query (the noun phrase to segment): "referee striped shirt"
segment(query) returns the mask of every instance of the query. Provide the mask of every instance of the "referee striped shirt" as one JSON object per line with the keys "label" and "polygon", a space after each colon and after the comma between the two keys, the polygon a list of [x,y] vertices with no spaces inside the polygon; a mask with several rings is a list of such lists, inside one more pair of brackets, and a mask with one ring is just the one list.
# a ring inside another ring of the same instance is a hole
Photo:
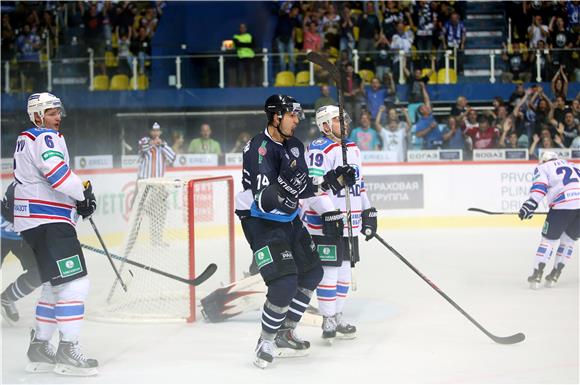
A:
{"label": "referee striped shirt", "polygon": [[139,164],[138,179],[162,177],[164,176],[165,170],[167,164],[172,164],[176,157],[175,153],[169,145],[164,141],[159,145],[155,145],[151,144],[151,137],[142,137],[139,142]]}

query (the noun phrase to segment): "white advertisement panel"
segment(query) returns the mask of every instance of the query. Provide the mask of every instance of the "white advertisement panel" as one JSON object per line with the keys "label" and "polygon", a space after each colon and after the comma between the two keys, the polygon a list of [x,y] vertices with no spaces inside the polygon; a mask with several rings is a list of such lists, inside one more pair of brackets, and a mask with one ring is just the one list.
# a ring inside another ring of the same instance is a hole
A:
{"label": "white advertisement panel", "polygon": [[[379,210],[382,217],[398,218],[413,217],[462,217],[473,215],[466,210],[470,207],[478,207],[493,211],[517,211],[528,195],[535,163],[527,162],[518,164],[502,163],[467,163],[379,165],[370,165],[363,168],[367,192],[371,201]],[[102,233],[125,233],[136,184],[136,169],[117,169],[112,171],[98,170],[77,171],[83,179],[91,180],[98,203],[95,221],[103,224]],[[241,188],[241,168],[234,166],[187,169],[170,168],[166,178],[185,178],[198,175],[231,175],[234,179],[234,189],[237,193]],[[92,232],[90,226],[79,226],[80,234]],[[3,174],[3,184],[11,179],[10,174]],[[546,206],[543,202],[538,210],[545,210]]]}

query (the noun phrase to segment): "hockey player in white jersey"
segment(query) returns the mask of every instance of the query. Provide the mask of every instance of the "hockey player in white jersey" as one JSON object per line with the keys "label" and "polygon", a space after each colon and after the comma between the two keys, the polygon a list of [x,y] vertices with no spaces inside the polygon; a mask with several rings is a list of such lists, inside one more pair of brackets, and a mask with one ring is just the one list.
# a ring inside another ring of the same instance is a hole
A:
{"label": "hockey player in white jersey", "polygon": [[[330,341],[337,336],[344,338],[355,338],[356,327],[347,323],[342,316],[342,310],[349,290],[351,279],[351,262],[349,258],[349,241],[346,220],[342,233],[337,237],[325,236],[323,230],[329,216],[336,215],[344,216],[347,208],[345,193],[338,179],[335,184],[328,176],[322,186],[326,191],[314,197],[302,201],[302,218],[315,243],[323,265],[324,275],[317,289],[319,309],[323,317],[323,338]],[[315,178],[323,176],[343,165],[339,116],[339,110],[337,106],[330,105],[319,108],[316,113],[316,123],[323,135],[310,143],[306,155],[310,176]],[[353,251],[354,259],[352,266],[359,260],[358,237],[360,232],[369,233],[366,240],[372,239],[377,230],[377,210],[370,205],[361,171],[361,152],[354,142],[346,140],[347,154],[347,162],[356,173],[341,177],[356,179],[345,184],[350,186],[350,204],[352,216]],[[348,128],[349,116],[345,114],[345,128]]]}
{"label": "hockey player in white jersey", "polygon": [[518,213],[521,220],[532,218],[534,212],[543,198],[546,197],[550,209],[548,213],[542,229],[542,237],[534,261],[533,273],[528,279],[531,288],[535,289],[539,288],[545,267],[555,250],[555,258],[553,269],[545,278],[545,286],[550,287],[556,284],[564,267],[573,254],[575,242],[580,236],[580,169],[573,163],[562,159],[558,159],[558,155],[553,152],[547,151],[542,153],[540,163],[535,169],[529,199],[524,202]]}
{"label": "hockey player in white jersey", "polygon": [[[14,174],[16,182],[14,205],[14,227],[32,248],[43,284],[40,298],[36,307],[36,320],[27,354],[30,361],[25,370],[32,372],[54,371],[59,374],[84,376],[97,374],[98,361],[84,357],[78,342],[85,311],[84,304],[88,293],[89,283],[85,261],[76,233],[75,226],[79,215],[85,218],[91,216],[96,208],[96,201],[89,182],[84,182],[70,169],[68,149],[60,129],[64,109],[60,99],[48,92],[31,94],[28,99],[27,112],[35,127],[22,131],[18,136],[14,156]],[[50,341],[57,328],[60,335],[59,347],[55,353]]]}

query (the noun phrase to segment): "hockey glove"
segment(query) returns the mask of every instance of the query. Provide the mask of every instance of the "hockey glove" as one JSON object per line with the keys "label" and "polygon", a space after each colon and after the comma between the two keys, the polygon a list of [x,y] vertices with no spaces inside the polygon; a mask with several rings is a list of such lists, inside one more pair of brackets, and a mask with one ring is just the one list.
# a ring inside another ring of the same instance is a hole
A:
{"label": "hockey glove", "polygon": [[532,218],[535,210],[537,209],[538,205],[533,199],[529,199],[523,203],[518,213],[520,220],[528,219]]}
{"label": "hockey glove", "polygon": [[362,232],[365,237],[365,241],[367,241],[374,237],[376,233],[377,229],[377,210],[373,207],[362,211]]}
{"label": "hockey glove", "polygon": [[281,171],[277,178],[277,184],[289,195],[297,198],[299,194],[303,192],[307,185],[308,174],[304,172],[297,168],[287,168],[279,170]]}
{"label": "hockey glove", "polygon": [[322,214],[321,216],[323,224],[322,225],[322,229],[323,235],[329,237],[333,237],[337,238],[343,236],[344,222],[344,216],[340,210],[330,211]]}
{"label": "hockey glove", "polygon": [[92,186],[90,181],[86,181],[82,183],[85,188],[83,193],[84,195],[84,200],[78,201],[76,206],[78,215],[79,214],[84,220],[92,216],[97,207],[96,203],[96,199],[92,191]]}
{"label": "hockey glove", "polygon": [[324,181],[322,185],[323,189],[330,189],[336,194],[340,191],[346,186],[353,186],[356,182],[356,170],[349,165],[345,166],[339,166],[335,169],[328,172],[324,175]]}
{"label": "hockey glove", "polygon": [[14,197],[15,181],[8,186],[3,199],[1,203],[1,214],[4,219],[12,224],[14,221]]}

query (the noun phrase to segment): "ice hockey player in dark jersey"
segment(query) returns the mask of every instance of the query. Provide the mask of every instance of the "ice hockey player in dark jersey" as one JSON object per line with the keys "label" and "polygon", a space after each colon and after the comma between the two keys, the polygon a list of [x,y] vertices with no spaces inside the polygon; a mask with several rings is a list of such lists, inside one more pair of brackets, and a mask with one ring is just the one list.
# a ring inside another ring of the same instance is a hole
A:
{"label": "ice hockey player in dark jersey", "polygon": [[[244,150],[243,159],[243,190],[252,192],[248,203],[250,215],[243,219],[245,235],[251,246],[258,269],[268,288],[262,312],[261,332],[256,349],[255,365],[263,369],[277,357],[300,356],[308,354],[310,343],[301,339],[294,332],[323,274],[320,259],[311,237],[298,216],[299,200],[311,197],[318,193],[319,187],[312,183],[304,157],[304,145],[293,136],[297,125],[304,116],[301,106],[294,98],[284,95],[272,95],[265,101],[265,110],[267,117],[267,126],[263,132],[253,137]],[[343,218],[340,213],[327,216],[327,236],[342,236]],[[330,182],[342,189],[340,174],[350,172],[347,167],[329,171],[324,178],[327,186]]]}
{"label": "ice hockey player in dark jersey", "polygon": [[33,251],[18,232],[15,232],[13,224],[14,218],[14,195],[15,181],[8,186],[0,207],[2,216],[0,218],[1,248],[1,258],[2,264],[10,252],[18,259],[24,271],[17,279],[8,285],[1,294],[1,304],[2,316],[8,324],[13,324],[19,320],[19,314],[16,307],[15,302],[31,293],[42,284],[35,259]]}

